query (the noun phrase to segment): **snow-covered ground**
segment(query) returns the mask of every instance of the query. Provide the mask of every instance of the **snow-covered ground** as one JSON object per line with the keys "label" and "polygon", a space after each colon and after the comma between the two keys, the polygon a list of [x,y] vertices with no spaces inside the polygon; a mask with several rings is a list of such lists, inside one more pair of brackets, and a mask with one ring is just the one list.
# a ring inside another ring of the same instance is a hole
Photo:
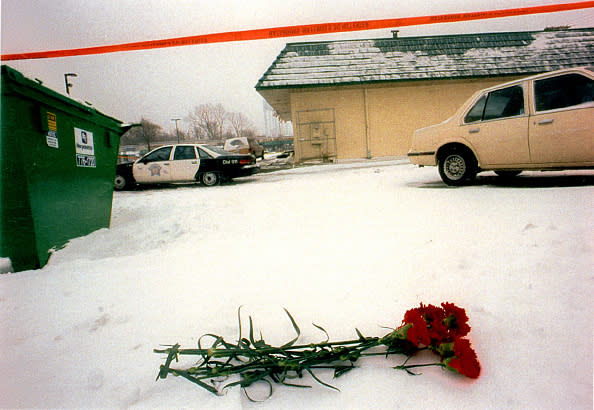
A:
{"label": "snow-covered ground", "polygon": [[[416,168],[402,160],[303,167],[258,175],[218,187],[182,186],[115,193],[111,227],[71,241],[67,247],[55,253],[44,269],[0,276],[0,407],[126,407],[287,409],[442,408],[592,409],[593,322],[594,172],[525,173],[513,183],[503,183],[487,173],[480,184],[461,188],[448,188],[440,182],[436,168]],[[289,310],[302,329],[302,343],[321,341],[325,336],[310,323],[325,327],[333,341],[355,338],[355,327],[368,336],[381,336],[401,322],[404,312],[422,302],[437,304],[447,300],[466,308],[472,328],[469,336],[483,366],[480,378],[474,381],[437,368],[427,368],[417,377],[391,368],[403,362],[400,356],[360,360],[359,368],[333,381],[329,372],[318,375],[341,390],[337,393],[306,378],[300,381],[313,389],[276,386],[272,398],[262,403],[250,403],[237,386],[219,398],[178,377],[154,381],[165,356],[152,353],[161,343],[194,347],[201,334],[210,332],[237,339],[237,309],[241,304],[244,320],[249,314],[268,342],[281,345],[294,337],[294,331],[282,308]]]}

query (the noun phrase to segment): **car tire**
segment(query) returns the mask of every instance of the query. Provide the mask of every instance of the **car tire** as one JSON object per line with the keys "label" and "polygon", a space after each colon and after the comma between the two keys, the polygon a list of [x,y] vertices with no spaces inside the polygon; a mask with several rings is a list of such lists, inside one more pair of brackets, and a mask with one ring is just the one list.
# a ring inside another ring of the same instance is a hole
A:
{"label": "car tire", "polygon": [[125,177],[121,175],[117,174],[116,175],[114,181],[114,189],[118,191],[120,191],[126,189],[129,185],[129,184]]}
{"label": "car tire", "polygon": [[211,172],[205,172],[201,174],[200,179],[203,185],[208,186],[214,186],[219,184],[220,182],[220,177],[218,173],[210,171]]}
{"label": "car tire", "polygon": [[476,175],[476,162],[473,155],[465,150],[455,149],[450,149],[445,154],[440,156],[438,163],[439,174],[444,183],[451,186],[457,186],[466,185],[474,179]]}
{"label": "car tire", "polygon": [[505,179],[512,178],[520,174],[523,171],[495,171],[496,174],[500,177]]}

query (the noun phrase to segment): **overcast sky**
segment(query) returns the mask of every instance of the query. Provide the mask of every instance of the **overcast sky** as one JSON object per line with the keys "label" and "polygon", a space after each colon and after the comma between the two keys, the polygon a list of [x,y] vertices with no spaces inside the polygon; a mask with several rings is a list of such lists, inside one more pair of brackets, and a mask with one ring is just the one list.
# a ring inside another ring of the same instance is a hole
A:
{"label": "overcast sky", "polygon": [[[322,1],[286,0],[273,2],[264,0],[59,0],[1,0],[1,45],[3,54],[105,45],[232,31],[305,24],[408,17],[573,2],[578,0],[447,0],[326,0]],[[126,122],[137,122],[142,116],[159,124],[168,132],[176,129],[172,118],[185,118],[194,107],[203,103],[222,103],[228,111],[244,112],[260,130],[264,131],[263,100],[253,87],[286,44],[292,42],[391,37],[390,29],[325,35],[191,46],[86,56],[3,62],[31,78],[38,78],[48,87],[65,94],[63,73],[73,72],[79,75],[72,80],[71,96],[91,103],[102,112]],[[575,28],[593,26],[594,8],[586,10],[458,23],[452,23],[400,28],[400,36],[410,36],[476,32],[541,30],[548,26],[569,25]],[[186,130],[187,124],[180,122],[180,127]]]}

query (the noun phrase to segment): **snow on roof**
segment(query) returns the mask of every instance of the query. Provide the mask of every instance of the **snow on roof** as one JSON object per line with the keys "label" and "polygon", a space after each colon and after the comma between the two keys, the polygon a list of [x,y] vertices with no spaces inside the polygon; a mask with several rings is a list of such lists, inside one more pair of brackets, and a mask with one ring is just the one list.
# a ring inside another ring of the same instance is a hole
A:
{"label": "snow on roof", "polygon": [[594,65],[594,28],[557,31],[500,33],[487,33],[439,36],[338,41],[328,42],[290,43],[286,46],[256,85],[256,89],[301,87],[308,86],[350,84],[385,81],[403,81],[407,80],[457,78],[530,74],[578,66]]}

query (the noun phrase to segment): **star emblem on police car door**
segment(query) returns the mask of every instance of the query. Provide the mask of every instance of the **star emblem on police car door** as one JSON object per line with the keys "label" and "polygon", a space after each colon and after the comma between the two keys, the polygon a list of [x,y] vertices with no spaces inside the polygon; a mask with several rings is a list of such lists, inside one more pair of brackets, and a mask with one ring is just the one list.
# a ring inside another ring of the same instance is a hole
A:
{"label": "star emblem on police car door", "polygon": [[162,175],[160,173],[161,168],[159,165],[155,164],[154,164],[149,167],[149,171],[151,172],[151,176],[158,176]]}

